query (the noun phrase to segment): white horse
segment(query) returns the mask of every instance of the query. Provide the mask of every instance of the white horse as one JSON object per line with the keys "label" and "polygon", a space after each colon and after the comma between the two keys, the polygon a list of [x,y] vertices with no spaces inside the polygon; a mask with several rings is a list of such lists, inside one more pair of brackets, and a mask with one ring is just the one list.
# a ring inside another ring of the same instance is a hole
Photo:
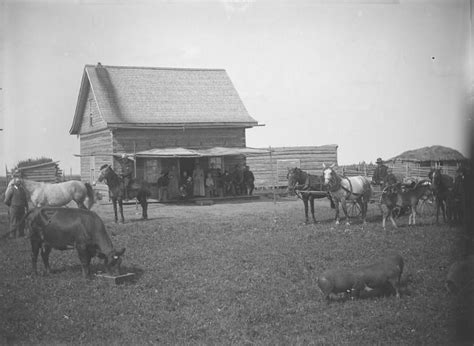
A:
{"label": "white horse", "polygon": [[[34,207],[51,206],[63,206],[74,200],[78,207],[84,209],[89,209],[92,207],[99,195],[95,193],[90,184],[79,181],[73,180],[65,182],[52,184],[25,179],[21,179],[23,187],[25,188],[29,200],[33,205]],[[8,185],[7,190],[12,188],[14,180],[11,180]]]}
{"label": "white horse", "polygon": [[339,224],[339,203],[341,203],[343,211],[346,217],[346,224],[349,225],[349,218],[348,218],[346,201],[356,201],[361,207],[363,224],[366,222],[366,216],[368,207],[368,203],[372,193],[371,185],[369,179],[363,176],[345,177],[339,176],[334,169],[335,165],[334,164],[327,168],[323,163],[323,169],[324,183],[327,187],[335,205],[336,214],[335,218],[336,220],[336,224]]}

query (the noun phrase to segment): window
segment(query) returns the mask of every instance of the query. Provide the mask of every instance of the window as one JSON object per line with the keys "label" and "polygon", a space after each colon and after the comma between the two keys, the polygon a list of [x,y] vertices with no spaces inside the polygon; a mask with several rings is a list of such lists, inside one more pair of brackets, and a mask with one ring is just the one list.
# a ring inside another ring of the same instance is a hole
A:
{"label": "window", "polygon": [[209,166],[210,168],[212,164],[214,164],[214,168],[217,169],[223,169],[222,164],[222,157],[209,157]]}

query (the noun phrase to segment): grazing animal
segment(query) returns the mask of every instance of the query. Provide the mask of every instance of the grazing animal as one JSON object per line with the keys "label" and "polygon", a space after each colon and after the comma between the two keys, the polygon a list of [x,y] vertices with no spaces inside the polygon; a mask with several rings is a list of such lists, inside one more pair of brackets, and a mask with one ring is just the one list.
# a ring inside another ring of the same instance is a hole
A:
{"label": "grazing animal", "polygon": [[334,164],[327,168],[323,163],[323,171],[324,183],[328,190],[335,205],[336,214],[335,215],[336,224],[339,224],[339,203],[341,203],[346,219],[346,223],[348,226],[349,222],[347,211],[347,201],[355,201],[359,204],[362,214],[363,223],[366,223],[366,218],[368,206],[368,203],[372,194],[372,189],[370,181],[368,178],[362,176],[344,177],[339,176],[334,169],[335,165]]}
{"label": "grazing animal", "polygon": [[404,266],[404,262],[402,256],[398,254],[392,254],[377,263],[356,268],[350,269],[332,269],[324,271],[318,278],[318,285],[326,299],[329,301],[331,297],[340,293],[350,294],[352,298],[356,298],[372,296],[376,296],[386,292],[388,289],[399,298],[399,285]]}
{"label": "grazing animal", "polygon": [[[88,183],[84,183],[80,181],[73,180],[54,184],[34,181],[26,179],[22,179],[22,183],[27,193],[29,199],[34,207],[51,206],[59,207],[67,204],[72,201],[75,201],[78,207],[84,209],[90,209],[95,202],[93,187]],[[7,188],[8,189],[12,188],[13,180],[11,180]],[[84,204],[86,200],[87,206]]]}
{"label": "grazing animal", "polygon": [[32,265],[34,273],[37,274],[37,259],[40,248],[46,274],[50,272],[49,259],[49,255],[52,249],[64,250],[76,248],[82,267],[82,273],[85,278],[90,274],[90,262],[92,257],[97,256],[103,260],[108,273],[113,274],[118,274],[122,256],[125,250],[125,247],[118,251],[114,249],[111,241],[106,231],[104,224],[97,214],[88,210],[69,208],[44,207],[34,209],[27,214],[27,223],[30,230],[30,239],[32,250]]}
{"label": "grazing animal", "polygon": [[430,182],[426,180],[423,180],[415,184],[413,188],[402,189],[401,183],[399,184],[388,186],[383,190],[380,199],[381,206],[386,206],[383,210],[382,223],[383,229],[385,229],[386,221],[389,217],[395,229],[397,225],[394,219],[393,214],[395,209],[403,210],[408,206],[410,209],[409,220],[408,224],[416,225],[416,211],[419,200],[428,193],[430,192],[431,186]]}
{"label": "grazing animal", "polygon": [[433,192],[436,202],[436,223],[440,222],[439,221],[439,211],[441,210],[444,222],[446,222],[447,217],[446,212],[446,203],[449,198],[450,191],[454,186],[453,178],[447,175],[441,173],[441,169],[435,169],[430,171],[429,176],[430,181],[431,179],[431,184]]}
{"label": "grazing animal", "polygon": [[[119,206],[122,224],[124,222],[123,207],[123,198],[125,195],[125,187],[123,183],[123,179],[117,175],[110,165],[106,164],[100,167],[100,172],[97,180],[100,182],[105,181],[109,189],[109,195],[112,201],[115,218],[115,222],[118,222],[117,209],[117,202]],[[147,220],[148,216],[147,212],[148,204],[147,198],[151,193],[146,182],[135,179],[132,179],[128,188],[128,197],[137,199],[142,208],[142,218]]]}
{"label": "grazing animal", "polygon": [[451,264],[449,268],[448,273],[446,277],[445,286],[448,292],[454,294],[458,294],[464,291],[474,289],[474,254],[466,257]]}
{"label": "grazing animal", "polygon": [[356,274],[354,271],[343,269],[330,269],[323,272],[317,279],[318,285],[323,294],[328,301],[332,298],[330,297],[339,294],[337,293],[342,293],[349,294],[352,290],[357,281]]}
{"label": "grazing animal", "polygon": [[383,293],[389,290],[391,294],[395,293],[395,297],[400,298],[399,289],[400,281],[404,266],[404,260],[400,254],[393,254],[388,256],[376,263],[359,268],[359,269],[356,275],[356,282],[352,290],[353,297],[360,297],[362,292],[370,292],[375,290],[377,294]]}
{"label": "grazing animal", "polygon": [[[308,200],[310,205],[313,222],[316,223],[314,212],[314,199],[319,198],[330,197],[327,193],[323,193],[323,183],[321,177],[314,175],[309,174],[299,168],[293,168],[289,170],[287,175],[288,183],[288,192],[295,192],[298,190],[297,194],[299,198],[301,198],[304,204],[305,212],[305,224],[309,223],[308,212]],[[308,192],[303,191],[307,190]]]}

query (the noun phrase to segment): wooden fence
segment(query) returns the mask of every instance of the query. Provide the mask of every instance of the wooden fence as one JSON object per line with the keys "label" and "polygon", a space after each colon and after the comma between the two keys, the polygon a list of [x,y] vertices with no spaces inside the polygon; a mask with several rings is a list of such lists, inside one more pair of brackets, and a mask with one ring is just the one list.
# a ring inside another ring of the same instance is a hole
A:
{"label": "wooden fence", "polygon": [[[389,172],[393,173],[400,181],[408,180],[412,179],[418,181],[418,180],[427,179],[430,172],[433,168],[431,167],[419,167],[409,163],[403,164],[398,163],[394,164],[387,164]],[[345,165],[338,167],[338,172],[346,176],[364,175],[362,176],[372,177],[376,166],[375,164],[366,164],[362,163],[355,165]],[[453,166],[441,167],[441,172],[455,178],[457,167]]]}

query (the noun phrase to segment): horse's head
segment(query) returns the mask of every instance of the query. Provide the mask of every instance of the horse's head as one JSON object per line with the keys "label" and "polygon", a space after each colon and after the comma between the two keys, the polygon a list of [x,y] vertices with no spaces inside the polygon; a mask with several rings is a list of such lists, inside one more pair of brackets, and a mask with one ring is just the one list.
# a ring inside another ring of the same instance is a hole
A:
{"label": "horse's head", "polygon": [[296,187],[297,184],[305,183],[304,182],[302,178],[303,172],[300,168],[295,167],[288,170],[287,176],[288,182],[288,191],[294,191]]}
{"label": "horse's head", "polygon": [[429,174],[429,178],[431,182],[431,185],[432,189],[437,190],[439,189],[442,183],[442,177],[441,170],[439,169],[432,169]]}
{"label": "horse's head", "polygon": [[335,168],[335,164],[333,164],[330,166],[329,167],[327,166],[323,163],[323,173],[324,185],[329,185],[333,183],[336,179],[337,174],[336,173],[334,169]]}
{"label": "horse's head", "polygon": [[[99,170],[99,174],[97,178],[98,183],[99,182],[103,182],[105,179],[106,181],[112,172],[113,172],[111,166],[107,164],[105,164],[101,166]],[[93,185],[97,184],[94,181]]]}

